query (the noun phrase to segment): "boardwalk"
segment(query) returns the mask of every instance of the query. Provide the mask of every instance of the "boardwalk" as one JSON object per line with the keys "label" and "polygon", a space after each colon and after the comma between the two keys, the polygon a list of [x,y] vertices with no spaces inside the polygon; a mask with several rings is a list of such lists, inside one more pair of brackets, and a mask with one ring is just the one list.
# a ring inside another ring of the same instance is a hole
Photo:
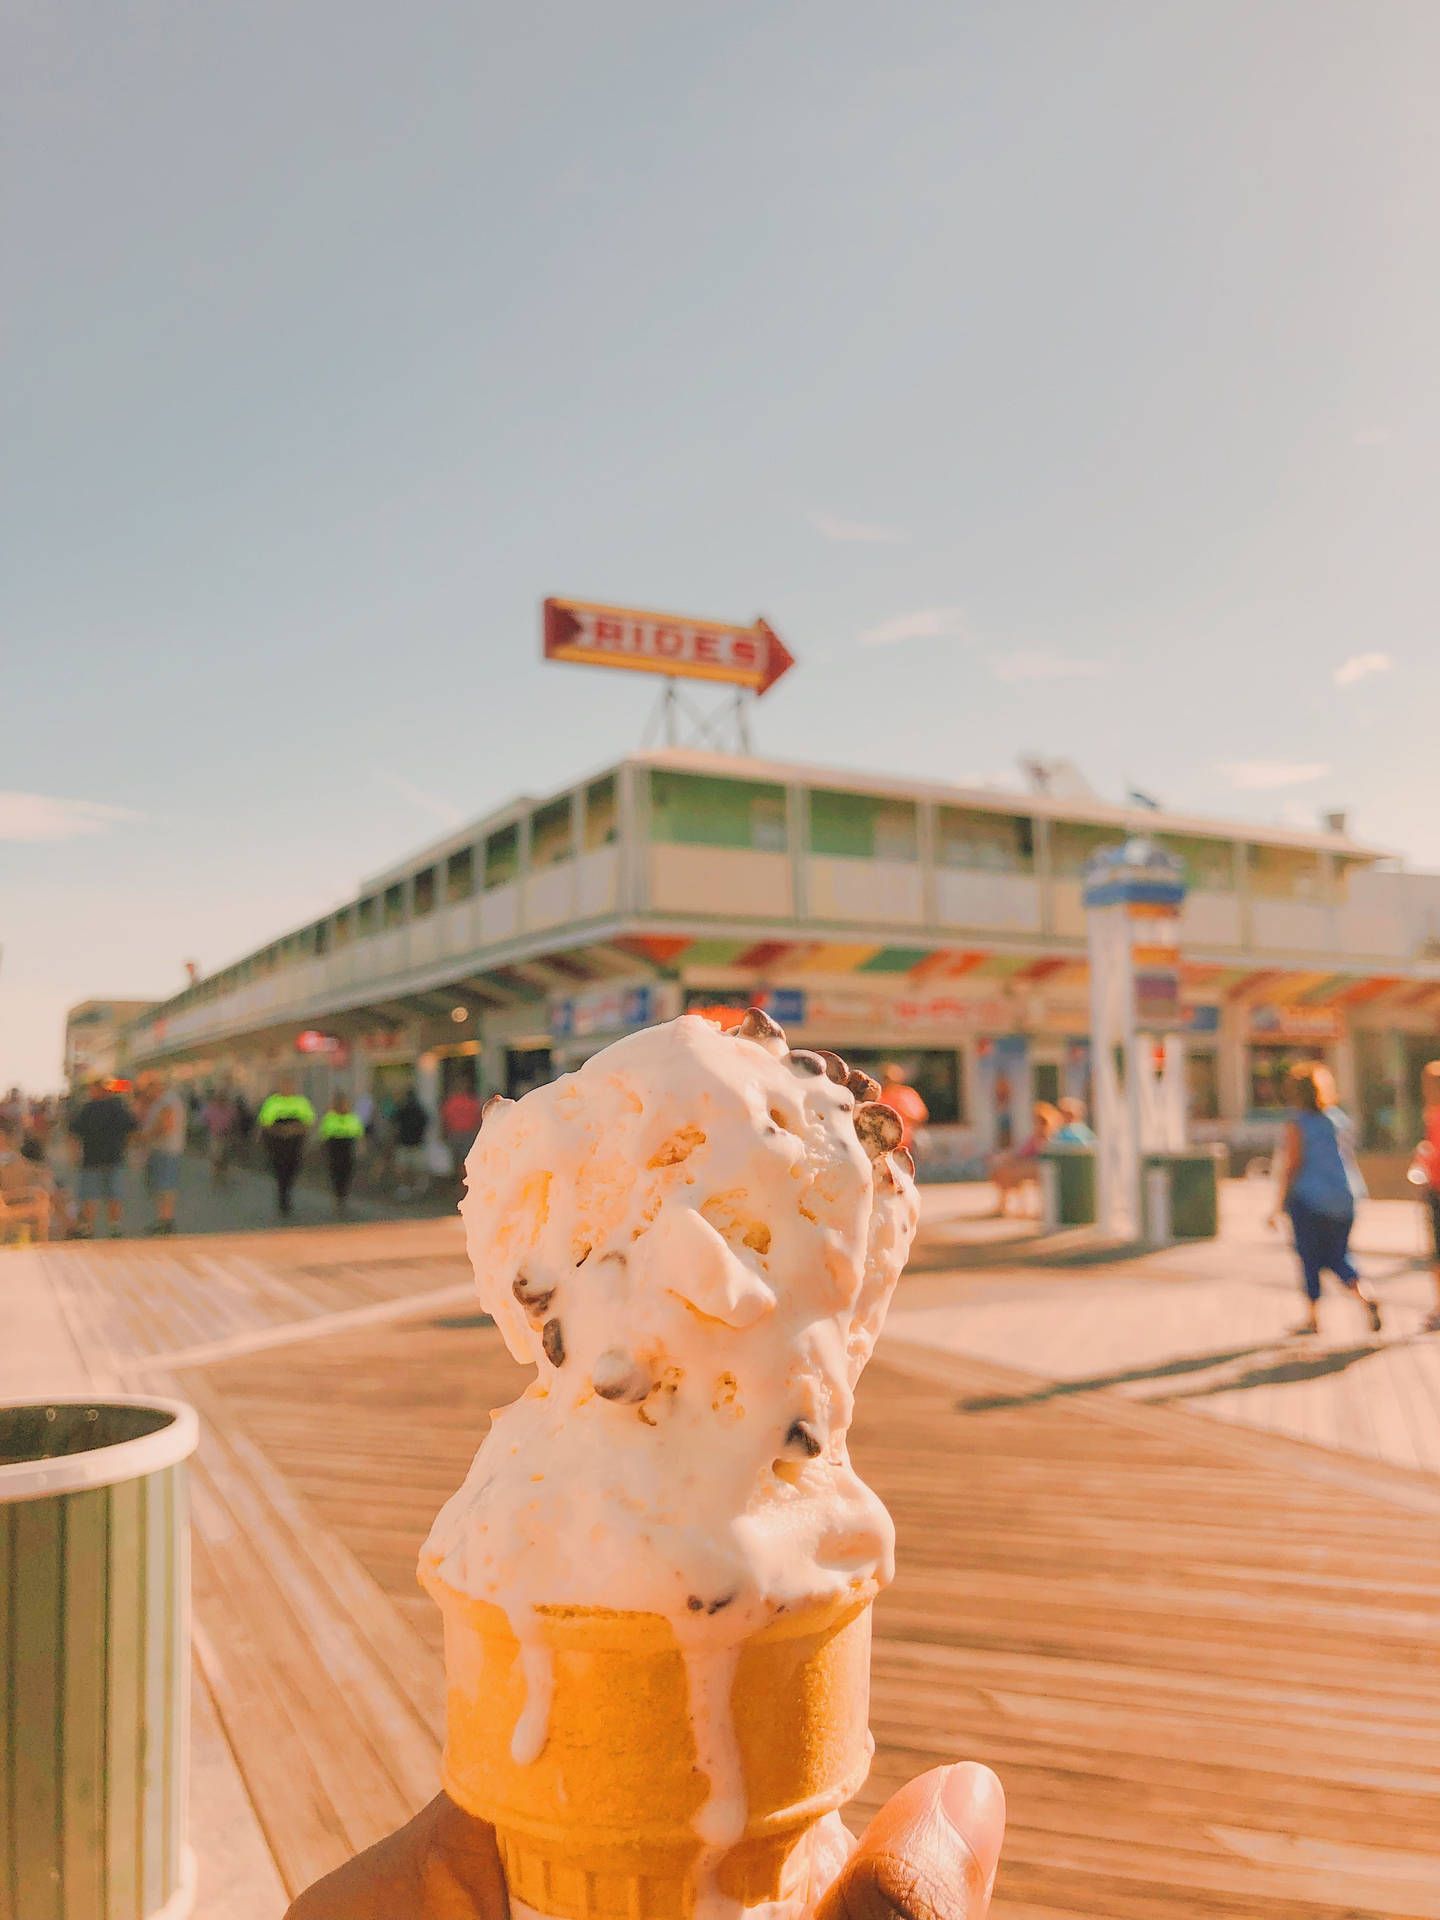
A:
{"label": "boardwalk", "polygon": [[[853,1452],[897,1518],[901,1573],[878,1610],[873,1717],[878,1753],[862,1814],[914,1770],[963,1753],[991,1760],[1006,1780],[1012,1819],[995,1911],[1014,1920],[1231,1916],[1236,1920],[1440,1919],[1440,1476],[1356,1450],[1316,1445],[1174,1405],[1142,1405],[1109,1386],[1056,1394],[1032,1374],[916,1339],[946,1282],[934,1271],[908,1283],[897,1328],[864,1382]],[[197,1759],[193,1822],[204,1875],[200,1920],[271,1920],[292,1890],[406,1817],[434,1788],[441,1687],[437,1618],[414,1584],[414,1554],[436,1507],[461,1476],[488,1417],[524,1380],[474,1310],[452,1221],[0,1255],[0,1284],[22,1297],[55,1379],[177,1391],[196,1401],[205,1425],[196,1477]]]}

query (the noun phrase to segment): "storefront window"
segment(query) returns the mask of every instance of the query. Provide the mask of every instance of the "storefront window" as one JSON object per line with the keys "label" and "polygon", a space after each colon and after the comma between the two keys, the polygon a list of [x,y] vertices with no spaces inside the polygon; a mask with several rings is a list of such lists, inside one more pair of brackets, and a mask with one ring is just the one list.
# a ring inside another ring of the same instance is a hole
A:
{"label": "storefront window", "polygon": [[587,850],[594,850],[614,843],[618,833],[618,820],[615,778],[611,775],[591,784],[586,790],[584,816],[584,845]]}
{"label": "storefront window", "polygon": [[572,818],[571,802],[568,796],[538,809],[532,818],[530,862],[532,871],[542,870],[573,857]]}
{"label": "storefront window", "polygon": [[551,1050],[548,1046],[524,1048],[507,1048],[506,1053],[506,1082],[505,1091],[510,1098],[517,1099],[554,1078],[554,1069]]}
{"label": "storefront window", "polygon": [[898,1064],[907,1082],[919,1092],[927,1107],[933,1125],[960,1124],[965,1119],[959,1056],[954,1049],[926,1049],[904,1048],[889,1051],[843,1047],[837,1049],[849,1064],[882,1081],[886,1065]]}
{"label": "storefront window", "polygon": [[1218,1056],[1213,1050],[1201,1051],[1190,1050],[1186,1055],[1187,1111],[1192,1120],[1210,1121],[1220,1118]]}
{"label": "storefront window", "polygon": [[373,896],[360,900],[357,911],[358,933],[361,938],[374,934],[378,923],[378,901]]}
{"label": "storefront window", "polygon": [[1033,824],[1028,818],[984,813],[942,807],[938,810],[936,857],[941,868],[1028,874],[1033,868]]}
{"label": "storefront window", "polygon": [[436,870],[432,867],[415,875],[413,883],[413,913],[416,918],[427,915],[433,911],[436,894]]}
{"label": "storefront window", "polygon": [[816,789],[810,795],[810,851],[817,855],[895,861],[915,861],[918,857],[917,810],[912,802],[887,800],[879,797]]}
{"label": "storefront window", "polygon": [[658,771],[650,775],[651,838],[658,842],[784,852],[786,844],[784,788],[780,786]]}
{"label": "storefront window", "polygon": [[450,855],[446,863],[445,896],[448,903],[455,904],[471,897],[474,890],[474,849],[467,847]]}
{"label": "storefront window", "polygon": [[518,826],[514,824],[491,833],[485,844],[484,885],[486,891],[494,890],[514,880],[518,875],[519,857]]}
{"label": "storefront window", "polygon": [[353,936],[354,926],[353,909],[347,908],[339,911],[333,916],[331,935],[331,946],[337,949],[349,944]]}
{"label": "storefront window", "polygon": [[1262,1043],[1250,1045],[1249,1053],[1249,1102],[1252,1113],[1267,1115],[1282,1113],[1286,1108],[1286,1088],[1291,1067],[1304,1062],[1313,1062],[1330,1066],[1327,1050],[1293,1043]]}
{"label": "storefront window", "polygon": [[404,921],[404,891],[401,883],[396,883],[386,888],[383,898],[383,924],[386,929],[391,929],[401,926]]}

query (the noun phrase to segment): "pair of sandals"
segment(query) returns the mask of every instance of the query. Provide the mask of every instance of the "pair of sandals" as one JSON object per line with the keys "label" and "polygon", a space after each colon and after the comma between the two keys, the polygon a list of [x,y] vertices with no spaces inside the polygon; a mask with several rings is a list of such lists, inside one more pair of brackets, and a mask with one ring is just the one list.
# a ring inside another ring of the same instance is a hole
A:
{"label": "pair of sandals", "polygon": [[[1377,1334],[1382,1331],[1383,1317],[1379,1303],[1372,1299],[1361,1299],[1369,1318],[1370,1330]],[[1319,1332],[1318,1325],[1307,1321],[1289,1329],[1287,1337],[1316,1337]],[[1425,1323],[1424,1331],[1440,1331],[1440,1309]]]}

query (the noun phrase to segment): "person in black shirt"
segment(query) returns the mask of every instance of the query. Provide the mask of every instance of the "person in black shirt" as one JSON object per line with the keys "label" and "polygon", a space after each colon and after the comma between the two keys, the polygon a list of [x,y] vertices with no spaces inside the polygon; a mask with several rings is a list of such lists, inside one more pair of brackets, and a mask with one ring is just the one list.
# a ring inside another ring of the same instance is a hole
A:
{"label": "person in black shirt", "polygon": [[106,1081],[97,1078],[89,1083],[87,1098],[70,1120],[70,1131],[79,1147],[78,1193],[80,1202],[79,1238],[92,1236],[98,1204],[105,1200],[110,1237],[120,1237],[123,1208],[123,1175],[126,1146],[138,1124],[128,1102],[110,1089]]}
{"label": "person in black shirt", "polygon": [[411,1199],[425,1192],[429,1179],[424,1142],[431,1121],[412,1084],[407,1089],[394,1115],[394,1129],[397,1146],[396,1157],[401,1176],[396,1192],[396,1199]]}

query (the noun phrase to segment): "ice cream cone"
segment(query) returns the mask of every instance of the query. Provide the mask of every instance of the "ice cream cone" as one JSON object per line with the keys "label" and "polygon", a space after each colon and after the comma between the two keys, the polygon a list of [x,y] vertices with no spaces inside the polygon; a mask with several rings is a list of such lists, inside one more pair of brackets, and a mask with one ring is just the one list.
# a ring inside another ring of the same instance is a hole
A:
{"label": "ice cream cone", "polygon": [[[800,1895],[808,1869],[804,1836],[862,1785],[872,1753],[868,1722],[870,1611],[877,1585],[870,1580],[838,1597],[787,1610],[734,1647],[684,1652],[672,1624],[659,1614],[567,1607],[539,1608],[537,1640],[522,1650],[504,1611],[449,1587],[432,1564],[422,1565],[421,1580],[443,1611],[447,1676],[446,1790],[458,1804],[495,1825],[512,1901],[557,1920],[689,1920],[706,1885],[748,1907]],[[733,1825],[724,1845],[705,1846],[705,1809],[725,1784],[735,1796]],[[707,1716],[719,1727],[719,1757],[737,1777],[716,1782],[716,1752],[705,1753]]]}

